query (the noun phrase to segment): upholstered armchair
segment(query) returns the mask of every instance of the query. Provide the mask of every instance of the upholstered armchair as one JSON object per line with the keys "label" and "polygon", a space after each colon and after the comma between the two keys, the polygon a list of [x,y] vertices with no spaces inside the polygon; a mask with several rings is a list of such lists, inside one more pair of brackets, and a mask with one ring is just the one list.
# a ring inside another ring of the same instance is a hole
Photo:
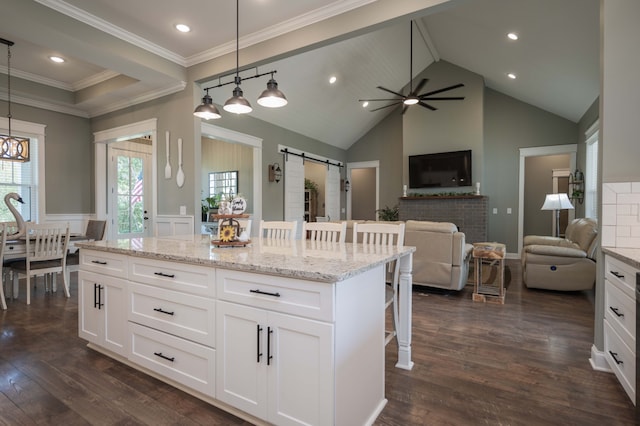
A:
{"label": "upholstered armchair", "polygon": [[525,236],[523,243],[522,258],[522,265],[523,281],[528,288],[535,288],[565,291],[589,290],[594,286],[596,275],[596,262],[595,257],[599,242],[596,220],[588,218],[580,218],[572,221],[567,227],[564,238],[544,236]]}
{"label": "upholstered armchair", "polygon": [[460,290],[466,285],[468,278],[469,266],[473,245],[465,243],[465,236],[464,232],[459,232],[455,224],[446,222],[439,222],[407,220],[405,228],[405,239],[404,244],[408,246],[416,246],[416,251],[413,257],[413,284],[450,290]]}

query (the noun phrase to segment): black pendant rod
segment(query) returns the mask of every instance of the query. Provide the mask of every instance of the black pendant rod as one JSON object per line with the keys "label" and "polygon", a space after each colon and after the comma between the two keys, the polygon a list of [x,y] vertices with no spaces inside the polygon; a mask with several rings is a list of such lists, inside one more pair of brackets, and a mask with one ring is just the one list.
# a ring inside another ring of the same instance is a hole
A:
{"label": "black pendant rod", "polygon": [[285,162],[287,156],[290,155],[298,156],[303,158],[303,160],[310,160],[319,163],[324,164],[328,166],[331,165],[342,168],[345,166],[341,163],[335,163],[328,160],[323,160],[309,156],[304,153],[300,154],[293,152],[290,151],[286,148],[280,150],[281,153],[285,154]]}

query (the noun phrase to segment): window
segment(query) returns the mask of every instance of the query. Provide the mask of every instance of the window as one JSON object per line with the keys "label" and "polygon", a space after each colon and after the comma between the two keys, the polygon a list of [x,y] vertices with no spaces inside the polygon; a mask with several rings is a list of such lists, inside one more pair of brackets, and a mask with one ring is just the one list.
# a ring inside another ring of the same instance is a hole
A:
{"label": "window", "polygon": [[[38,202],[38,140],[35,138],[30,138],[30,162],[0,161],[0,193],[3,198],[8,194],[14,192],[20,195],[25,204],[14,201],[9,201],[22,217],[26,221],[37,222]],[[0,205],[0,222],[15,222],[15,217],[3,201]]]}
{"label": "window", "polygon": [[598,194],[597,187],[598,165],[598,141],[599,123],[597,120],[585,134],[586,151],[585,178],[585,217],[598,219]]}
{"label": "window", "polygon": [[209,173],[209,196],[212,197],[219,194],[224,194],[228,199],[238,194],[238,171],[226,171],[224,172],[213,172]]}

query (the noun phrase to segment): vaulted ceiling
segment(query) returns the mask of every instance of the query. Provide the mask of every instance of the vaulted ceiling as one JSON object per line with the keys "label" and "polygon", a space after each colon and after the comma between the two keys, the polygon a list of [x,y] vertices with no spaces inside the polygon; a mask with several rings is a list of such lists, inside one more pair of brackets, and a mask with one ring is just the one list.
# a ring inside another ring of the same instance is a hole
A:
{"label": "vaulted ceiling", "polygon": [[[14,41],[11,59],[12,101],[86,117],[91,117],[185,89],[189,68],[236,51],[236,10],[234,1],[168,0],[1,0],[0,37]],[[436,10],[426,10],[416,21],[413,49],[413,75],[417,74],[434,61],[445,60],[483,76],[486,86],[576,122],[599,95],[599,0],[455,0]],[[277,70],[276,78],[290,105],[274,111],[256,106],[255,99],[264,88],[268,77],[243,81],[242,88],[254,107],[253,116],[327,143],[346,149],[387,114],[390,109],[373,112],[362,107],[357,99],[382,97],[378,85],[400,92],[409,80],[410,56],[409,17],[332,44],[308,50],[261,65],[259,71]],[[239,22],[240,62],[244,47],[288,33],[299,28],[369,5],[377,0],[241,0]],[[222,104],[231,95],[232,85],[210,91],[215,103]],[[177,23],[189,24],[191,32],[184,34],[174,30]],[[221,82],[217,75],[200,81],[203,87]],[[0,72],[6,74],[7,57],[0,49]],[[67,61],[58,65],[47,59],[56,54]],[[0,95],[6,100],[6,81],[0,81]],[[519,35],[519,41],[509,40],[506,36],[511,30]],[[331,75],[338,77],[334,85],[327,83]],[[506,76],[511,71],[518,76],[514,81]]]}

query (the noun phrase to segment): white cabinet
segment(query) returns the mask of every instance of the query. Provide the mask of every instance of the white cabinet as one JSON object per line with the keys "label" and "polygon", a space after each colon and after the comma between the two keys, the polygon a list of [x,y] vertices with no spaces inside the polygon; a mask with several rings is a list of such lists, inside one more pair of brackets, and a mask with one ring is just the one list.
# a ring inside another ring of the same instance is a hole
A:
{"label": "white cabinet", "polygon": [[79,301],[79,336],[95,344],[119,355],[126,356],[127,350],[127,311],[126,294],[127,282],[120,278],[88,272],[81,270],[78,275]]}
{"label": "white cabinet", "polygon": [[218,339],[217,387],[216,394],[218,399],[268,422],[281,425],[312,424],[316,425],[333,424],[334,403],[333,348],[333,324],[301,318],[228,302],[218,301],[216,322]]}
{"label": "white cabinet", "polygon": [[635,280],[637,269],[609,255],[605,255],[605,307],[604,330],[604,343],[605,355],[610,366],[630,398],[635,404],[636,334],[636,315]]}

